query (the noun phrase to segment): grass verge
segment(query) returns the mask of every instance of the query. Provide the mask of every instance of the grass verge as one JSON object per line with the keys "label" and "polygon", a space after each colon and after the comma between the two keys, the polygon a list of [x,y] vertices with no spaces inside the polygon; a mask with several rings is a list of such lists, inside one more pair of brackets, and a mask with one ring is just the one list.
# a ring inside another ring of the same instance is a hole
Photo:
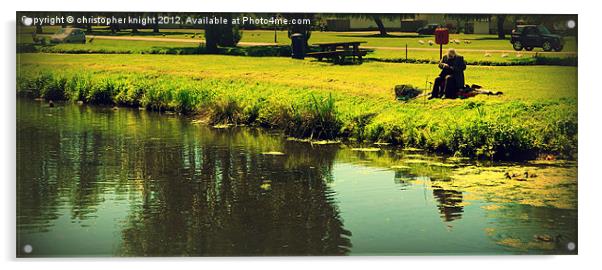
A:
{"label": "grass verge", "polygon": [[[504,97],[480,97],[464,100],[415,100],[404,103],[394,100],[391,82],[400,80],[418,85],[424,72],[432,72],[432,65],[413,65],[376,63],[359,66],[335,67],[313,62],[276,58],[257,58],[222,56],[116,56],[23,54],[19,56],[18,91],[20,95],[57,100],[81,101],[85,103],[140,107],[160,111],[170,110],[189,115],[206,115],[213,124],[241,124],[282,129],[289,136],[318,139],[343,139],[365,142],[385,142],[407,147],[415,147],[441,153],[480,158],[514,160],[535,158],[543,154],[552,154],[575,160],[577,152],[577,109],[575,68],[566,67],[487,67],[470,71],[473,78],[481,75],[487,86],[506,88]],[[157,66],[156,63],[166,61],[173,63]],[[521,81],[533,84],[524,86]]]}

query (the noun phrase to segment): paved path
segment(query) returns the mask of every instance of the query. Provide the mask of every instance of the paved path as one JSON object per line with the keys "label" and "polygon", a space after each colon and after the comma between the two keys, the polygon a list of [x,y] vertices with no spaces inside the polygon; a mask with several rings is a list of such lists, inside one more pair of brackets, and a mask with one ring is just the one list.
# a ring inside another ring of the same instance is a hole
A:
{"label": "paved path", "polygon": [[[462,52],[479,52],[486,53],[484,52],[497,53],[515,53],[518,51],[512,50],[488,49],[474,49],[456,48],[457,51]],[[576,56],[576,52],[572,51],[551,52],[537,51],[521,51],[521,53],[526,54],[544,53],[557,54],[569,54],[567,55],[575,54]],[[405,50],[405,47],[390,47],[368,46],[362,46],[362,48],[376,49],[389,50]],[[429,51],[439,51],[439,48],[433,48],[435,47],[430,48],[428,47],[424,48],[418,47],[408,47],[408,50]],[[450,45],[447,47],[451,47],[454,45]],[[445,51],[445,46],[444,49]]]}
{"label": "paved path", "polygon": [[[199,44],[200,43],[205,43],[204,39],[193,39],[167,38],[151,37],[129,36],[110,36],[88,35],[87,37],[91,38],[100,39],[121,40],[144,41],[151,41],[168,42],[191,43]],[[250,42],[239,42],[238,44],[242,46],[262,46],[279,45],[276,43],[272,43]]]}

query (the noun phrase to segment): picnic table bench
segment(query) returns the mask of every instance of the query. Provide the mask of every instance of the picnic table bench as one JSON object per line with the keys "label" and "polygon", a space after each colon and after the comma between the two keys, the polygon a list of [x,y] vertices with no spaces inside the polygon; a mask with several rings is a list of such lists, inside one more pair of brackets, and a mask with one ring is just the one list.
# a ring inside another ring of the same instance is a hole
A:
{"label": "picnic table bench", "polygon": [[330,59],[335,63],[343,63],[346,57],[351,57],[353,62],[357,61],[362,62],[362,58],[366,55],[368,51],[364,49],[359,48],[360,44],[367,43],[364,41],[353,41],[349,42],[338,42],[320,43],[314,44],[320,46],[320,52],[315,52],[307,53],[307,56],[316,58],[320,61],[325,58]]}

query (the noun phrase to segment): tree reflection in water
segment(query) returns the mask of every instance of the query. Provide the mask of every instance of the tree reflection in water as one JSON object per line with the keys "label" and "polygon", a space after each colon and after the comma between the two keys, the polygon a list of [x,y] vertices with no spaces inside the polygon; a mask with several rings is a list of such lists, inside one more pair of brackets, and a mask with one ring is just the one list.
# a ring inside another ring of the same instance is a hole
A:
{"label": "tree reflection in water", "polygon": [[432,185],[433,190],[433,194],[438,203],[437,207],[439,210],[442,219],[446,222],[450,222],[461,218],[464,211],[464,207],[462,205],[463,197],[461,192],[453,190],[447,190],[443,189],[436,185]]}
{"label": "tree reflection in water", "polygon": [[295,147],[285,147],[286,156],[275,156],[253,153],[230,147],[216,147],[212,145],[192,144],[177,148],[171,148],[160,154],[170,158],[157,160],[155,153],[147,153],[148,157],[144,159],[145,179],[153,179],[154,185],[145,185],[142,191],[145,200],[132,212],[122,233],[123,242],[121,251],[123,255],[162,256],[177,255],[211,256],[262,255],[339,255],[349,253],[351,233],[345,230],[326,183],[334,155],[333,150],[318,156],[306,153]]}
{"label": "tree reflection in water", "polygon": [[449,177],[446,176],[450,173],[432,172],[426,175],[432,175],[429,177],[417,174],[407,170],[403,171],[399,170],[395,172],[395,181],[401,188],[401,190],[405,190],[414,185],[413,180],[419,179],[422,181],[427,181],[431,190],[432,190],[433,197],[437,202],[437,208],[443,221],[447,223],[451,222],[455,220],[461,219],[464,211],[463,200],[463,194],[461,191],[444,189],[438,183],[442,181],[450,181]]}
{"label": "tree reflection in water", "polygon": [[[18,107],[18,223],[20,235],[18,246],[34,240],[30,234],[51,229],[53,223],[65,210],[69,210],[71,222],[78,223],[96,219],[98,209],[104,201],[125,200],[129,202],[129,213],[125,221],[115,220],[120,228],[116,254],[125,256],[282,255],[346,255],[351,247],[351,232],[344,229],[331,191],[327,185],[337,148],[326,150],[316,155],[292,142],[283,143],[278,136],[258,136],[254,130],[232,131],[212,131],[206,127],[193,125],[179,119],[127,110],[114,111],[107,109],[83,106],[60,106],[51,109],[29,101],[21,101]],[[283,156],[265,155],[261,152],[275,150],[287,153]]]}
{"label": "tree reflection in water", "polygon": [[[429,232],[419,236],[424,221],[436,211],[447,226],[461,218],[472,225],[493,224],[481,232],[464,228],[440,235],[436,241],[416,242],[424,250],[436,250],[442,243],[450,245],[450,249],[439,252],[454,252],[458,238],[475,244],[466,246],[465,252],[501,252],[498,243],[509,245],[510,251],[528,252],[542,250],[541,245],[532,244],[534,234],[562,235],[559,246],[576,239],[576,210],[558,211],[552,208],[502,207],[480,216],[474,214],[485,210],[475,206],[464,209],[465,190],[450,185],[451,168],[441,165],[438,157],[432,157],[434,162],[418,162],[421,157],[399,151],[356,152],[344,147],[321,145],[316,149],[309,145],[286,140],[251,129],[214,130],[179,118],[133,110],[71,105],[49,107],[35,102],[19,100],[17,106],[17,256],[61,256],[90,255],[159,256],[322,255],[351,254],[352,233],[346,229],[339,206],[351,209],[344,212],[347,226],[354,229],[355,253],[359,250],[413,251],[412,246],[401,240],[432,236],[441,226],[428,227]],[[367,167],[386,172],[361,183],[364,189],[355,189],[353,178],[361,177]],[[362,164],[334,180],[335,164]],[[35,254],[22,254],[22,245],[35,244]],[[416,204],[423,199],[416,191],[424,192],[424,201],[434,198],[435,204]],[[390,185],[391,168],[395,171],[394,187]],[[364,207],[360,216],[352,205]],[[546,242],[548,250],[557,252],[554,245]],[[265,152],[281,152],[285,155],[269,155]],[[416,223],[413,218],[404,219],[404,215],[416,215]],[[347,191],[350,197],[333,191]],[[362,192],[378,194],[371,197]],[[387,209],[377,209],[388,204]]]}

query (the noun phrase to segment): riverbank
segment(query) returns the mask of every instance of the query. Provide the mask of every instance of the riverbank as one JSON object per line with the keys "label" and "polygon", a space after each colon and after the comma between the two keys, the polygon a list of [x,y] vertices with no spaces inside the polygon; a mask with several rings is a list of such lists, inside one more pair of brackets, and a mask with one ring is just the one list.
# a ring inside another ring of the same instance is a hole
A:
{"label": "riverbank", "polygon": [[394,99],[393,85],[410,84],[423,88],[428,74],[431,78],[438,73],[435,65],[417,64],[368,63],[355,66],[333,66],[325,63],[266,57],[259,58],[209,55],[195,56],[149,55],[71,55],[37,54],[18,54],[18,91],[20,95],[57,100],[68,100],[94,104],[141,107],[151,110],[167,110],[189,115],[202,116],[211,124],[249,125],[281,129],[289,136],[318,139],[337,139],[370,142],[380,142],[425,149],[434,152],[479,158],[506,159],[530,159],[549,154],[575,160],[577,152],[577,110],[576,67],[542,66],[508,67],[470,67],[467,71],[467,82],[480,84],[491,90],[503,91],[505,95],[497,97],[481,96],[464,100],[417,100],[401,102]]}

